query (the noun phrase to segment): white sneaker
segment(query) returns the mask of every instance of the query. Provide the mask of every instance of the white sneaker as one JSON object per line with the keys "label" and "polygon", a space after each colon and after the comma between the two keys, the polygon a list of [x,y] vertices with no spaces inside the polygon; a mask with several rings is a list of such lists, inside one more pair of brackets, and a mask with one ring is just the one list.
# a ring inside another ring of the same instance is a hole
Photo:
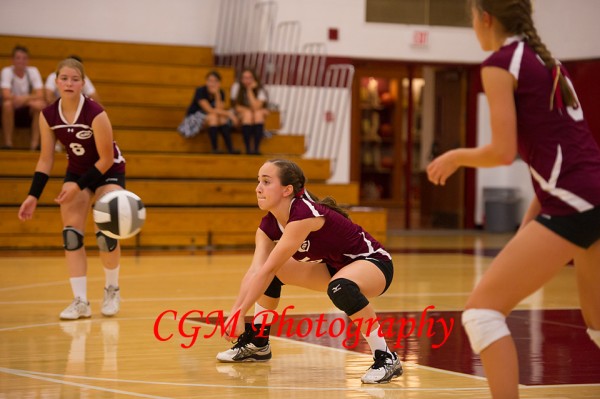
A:
{"label": "white sneaker", "polygon": [[108,316],[108,317],[116,315],[120,309],[120,294],[119,287],[111,286],[104,289],[104,297],[102,305],[101,312],[104,316]]}
{"label": "white sneaker", "polygon": [[237,341],[231,349],[218,353],[216,358],[221,362],[233,363],[242,362],[263,362],[271,359],[272,355],[269,343],[262,347],[258,347],[251,342],[254,336],[253,331],[251,330],[247,330],[238,337]]}
{"label": "white sneaker", "polygon": [[402,375],[403,371],[402,366],[398,357],[395,353],[392,354],[386,351],[376,350],[374,357],[374,363],[361,378],[361,381],[366,384],[388,383],[391,379]]}
{"label": "white sneaker", "polygon": [[91,308],[89,302],[84,302],[80,297],[76,297],[71,304],[60,313],[60,319],[69,320],[76,320],[80,318],[87,318],[91,317]]}

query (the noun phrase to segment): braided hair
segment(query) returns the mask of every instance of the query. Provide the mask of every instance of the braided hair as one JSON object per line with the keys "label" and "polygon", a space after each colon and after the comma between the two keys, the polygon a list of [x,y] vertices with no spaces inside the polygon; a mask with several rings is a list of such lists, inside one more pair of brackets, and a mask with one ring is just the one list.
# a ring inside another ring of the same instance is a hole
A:
{"label": "braided hair", "polygon": [[535,27],[532,17],[532,7],[531,0],[470,0],[471,6],[482,12],[486,12],[497,19],[504,28],[507,33],[517,35],[523,35],[526,42],[530,45],[546,66],[552,73],[554,81],[550,101],[550,109],[553,109],[555,98],[563,101],[565,105],[575,108],[579,106],[577,99],[570,85],[562,72],[560,64],[552,55],[550,51],[542,41]]}
{"label": "braided hair", "polygon": [[306,197],[310,200],[323,205],[344,216],[344,217],[349,218],[348,213],[338,205],[334,198],[329,196],[319,200],[316,196],[305,189],[305,185],[306,179],[302,170],[297,164],[291,161],[283,159],[273,159],[266,162],[274,164],[279,170],[278,175],[283,186],[292,185],[294,192],[294,197],[299,198]]}

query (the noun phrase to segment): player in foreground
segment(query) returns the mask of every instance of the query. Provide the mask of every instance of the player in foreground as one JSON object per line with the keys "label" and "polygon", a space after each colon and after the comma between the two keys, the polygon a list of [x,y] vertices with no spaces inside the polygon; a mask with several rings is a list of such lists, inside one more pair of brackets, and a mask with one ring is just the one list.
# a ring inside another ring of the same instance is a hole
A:
{"label": "player in foreground", "polygon": [[[335,306],[346,313],[351,320],[363,319],[376,320],[376,314],[368,299],[383,294],[390,285],[393,275],[393,265],[391,257],[379,243],[359,226],[351,222],[346,213],[330,197],[318,202],[305,188],[305,177],[299,166],[289,160],[275,159],[266,162],[259,170],[256,191],[259,208],[269,213],[263,218],[256,233],[256,246],[252,263],[241,284],[240,291],[225,326],[238,315],[236,331],[228,330],[228,340],[240,335],[232,348],[217,355],[218,360],[224,362],[267,361],[272,357],[268,337],[270,320],[266,319],[264,325],[246,325],[244,330],[243,318],[253,305],[255,316],[266,309],[276,310],[281,294],[281,287],[285,284],[298,286],[327,293]],[[402,374],[402,367],[398,356],[389,349],[379,329],[379,324],[375,322],[370,326],[363,322],[361,330],[373,353],[374,363],[361,378],[363,383],[385,383]],[[262,327],[265,337],[257,336]]]}
{"label": "player in foreground", "polygon": [[490,167],[512,163],[518,153],[529,166],[536,195],[522,221],[520,230],[495,259],[469,298],[462,319],[474,352],[480,353],[493,397],[505,399],[518,398],[518,366],[516,349],[504,319],[518,303],[541,287],[561,270],[569,260],[574,259],[582,311],[591,339],[600,346],[600,244],[600,151],[584,119],[583,112],[565,69],[550,53],[540,39],[533,24],[531,0],[471,0],[473,26],[482,49],[493,52],[482,64],[482,83],[490,105],[492,133],[492,143],[479,148],[451,150],[432,161],[427,170],[429,181],[440,186],[460,167]]}
{"label": "player in foreground", "polygon": [[[107,115],[102,107],[82,94],[85,76],[82,64],[73,58],[61,61],[58,65],[56,83],[61,97],[42,111],[40,116],[41,150],[29,194],[20,207],[18,217],[23,221],[31,219],[53,166],[57,138],[66,149],[68,164],[63,186],[55,201],[60,205],[65,253],[74,299],[72,303],[59,314],[61,319],[75,319],[92,316],[87,294],[87,260],[83,240],[86,221],[93,200],[112,190],[123,189],[125,185],[125,161],[114,141],[111,124]],[[96,237],[106,277],[104,298],[101,311],[104,316],[114,316],[120,309],[120,297],[118,281],[120,252],[119,242],[97,230]]]}

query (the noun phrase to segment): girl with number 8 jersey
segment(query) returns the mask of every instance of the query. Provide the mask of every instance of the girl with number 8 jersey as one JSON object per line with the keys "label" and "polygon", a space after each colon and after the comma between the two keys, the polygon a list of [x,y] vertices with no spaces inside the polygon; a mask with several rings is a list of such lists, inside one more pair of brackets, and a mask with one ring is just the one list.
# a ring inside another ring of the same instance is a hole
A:
{"label": "girl with number 8 jersey", "polygon": [[[86,219],[93,201],[108,192],[125,188],[125,161],[113,138],[112,126],[106,113],[101,106],[82,94],[85,76],[82,64],[69,57],[58,64],[56,83],[61,97],[42,111],[40,117],[41,151],[29,193],[19,209],[18,216],[22,221],[31,219],[53,166],[55,145],[58,138],[67,151],[68,164],[63,186],[55,201],[59,204],[63,226],[63,241],[74,301],[60,313],[60,318],[70,320],[91,316],[91,310],[87,295],[87,259],[83,242]],[[118,282],[120,254],[119,242],[96,229],[96,238],[105,272],[106,280],[101,313],[106,316],[114,316],[120,309],[120,295]]]}

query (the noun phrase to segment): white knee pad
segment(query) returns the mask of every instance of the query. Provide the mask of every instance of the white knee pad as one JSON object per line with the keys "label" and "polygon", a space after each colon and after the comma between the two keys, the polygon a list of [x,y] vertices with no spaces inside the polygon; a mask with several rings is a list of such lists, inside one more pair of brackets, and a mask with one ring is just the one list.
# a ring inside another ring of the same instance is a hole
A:
{"label": "white knee pad", "polygon": [[587,331],[588,334],[594,343],[600,348],[600,330],[594,330],[590,328],[588,328]]}
{"label": "white knee pad", "polygon": [[466,309],[462,315],[462,322],[470,341],[474,353],[478,354],[491,344],[503,337],[511,334],[507,326],[505,316],[501,313],[497,311],[489,309]]}

